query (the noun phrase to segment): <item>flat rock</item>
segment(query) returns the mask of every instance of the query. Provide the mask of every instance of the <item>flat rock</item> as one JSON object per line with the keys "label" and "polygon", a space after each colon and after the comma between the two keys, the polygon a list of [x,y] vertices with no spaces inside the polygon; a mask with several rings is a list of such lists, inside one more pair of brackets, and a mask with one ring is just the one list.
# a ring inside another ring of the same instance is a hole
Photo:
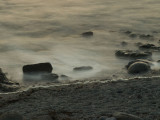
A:
{"label": "flat rock", "polygon": [[140,58],[149,57],[153,54],[150,52],[143,52],[139,51],[127,50],[117,50],[115,53],[116,56],[121,57],[125,57],[136,58]]}
{"label": "flat rock", "polygon": [[85,71],[92,70],[94,68],[90,66],[82,66],[80,67],[76,67],[72,70],[77,71]]}
{"label": "flat rock", "polygon": [[93,32],[91,31],[86,32],[82,33],[82,36],[85,37],[89,37],[93,36]]}
{"label": "flat rock", "polygon": [[142,119],[134,115],[121,112],[117,112],[112,115],[118,120],[142,120]]}
{"label": "flat rock", "polygon": [[39,64],[34,64],[24,65],[23,68],[23,73],[26,74],[36,74],[39,73],[37,74],[42,73],[51,73],[53,69],[52,65],[49,63],[37,63]]}

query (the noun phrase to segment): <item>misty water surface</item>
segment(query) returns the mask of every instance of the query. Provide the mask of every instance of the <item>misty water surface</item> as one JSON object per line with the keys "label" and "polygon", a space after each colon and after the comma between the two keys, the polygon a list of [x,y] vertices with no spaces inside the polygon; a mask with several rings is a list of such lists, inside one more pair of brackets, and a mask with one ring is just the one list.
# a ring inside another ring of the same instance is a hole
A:
{"label": "misty water surface", "polygon": [[[160,30],[160,6],[160,1],[156,0],[84,0],[10,0],[0,0],[0,66],[4,72],[8,72],[12,79],[21,80],[22,74],[22,65],[43,62],[51,62],[53,66],[53,72],[60,74],[58,75],[65,74],[75,79],[86,78],[101,75],[105,76],[116,73],[117,71],[121,71],[125,64],[127,64],[128,60],[117,59],[114,54],[115,50],[124,48],[120,43],[125,40],[130,43],[124,49],[137,49],[133,44],[140,40],[132,40],[121,32],[129,30],[137,33],[152,34],[158,38]],[[73,68],[79,66],[83,66],[87,65],[93,66],[93,70],[88,72],[78,73],[73,72]],[[94,31],[94,36],[90,38],[83,38],[80,34],[87,31]],[[160,58],[157,54],[154,58],[158,59]]]}

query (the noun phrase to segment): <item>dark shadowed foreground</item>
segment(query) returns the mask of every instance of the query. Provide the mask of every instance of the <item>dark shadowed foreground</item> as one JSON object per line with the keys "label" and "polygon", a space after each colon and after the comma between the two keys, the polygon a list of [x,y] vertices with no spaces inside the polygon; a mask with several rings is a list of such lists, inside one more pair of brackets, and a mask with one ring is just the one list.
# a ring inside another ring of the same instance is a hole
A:
{"label": "dark shadowed foreground", "polygon": [[23,116],[27,120],[36,120],[36,119],[40,120],[43,118],[50,120],[93,120],[98,120],[102,116],[106,116],[111,117],[113,113],[117,111],[124,112],[135,115],[143,119],[148,120],[158,120],[160,117],[160,87],[159,89],[160,81],[160,77],[154,77],[150,78],[137,78],[129,80],[124,81],[120,80],[107,82],[104,80],[100,82],[95,82],[86,84],[84,83],[75,84],[59,86],[41,87],[31,88],[27,90],[22,92],[3,94],[0,95],[0,113],[13,112],[17,112]]}

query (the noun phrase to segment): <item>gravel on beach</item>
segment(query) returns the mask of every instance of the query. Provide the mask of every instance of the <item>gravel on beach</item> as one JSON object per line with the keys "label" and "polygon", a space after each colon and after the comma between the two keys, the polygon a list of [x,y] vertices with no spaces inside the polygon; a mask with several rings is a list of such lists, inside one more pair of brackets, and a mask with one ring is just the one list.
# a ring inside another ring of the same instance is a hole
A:
{"label": "gravel on beach", "polygon": [[0,94],[0,114],[8,112],[16,112],[20,114],[27,120],[33,120],[37,118],[46,116],[51,117],[57,120],[61,119],[66,120],[98,120],[101,116],[105,116],[112,117],[113,112],[123,112],[135,115],[143,119],[148,120],[160,120],[160,86],[159,88],[160,82],[160,77],[143,77],[141,78],[136,78],[128,80],[108,81],[110,82],[104,81],[94,82],[85,84],[85,83],[65,85],[60,86],[40,87],[31,88],[27,90],[19,92],[14,93]]}

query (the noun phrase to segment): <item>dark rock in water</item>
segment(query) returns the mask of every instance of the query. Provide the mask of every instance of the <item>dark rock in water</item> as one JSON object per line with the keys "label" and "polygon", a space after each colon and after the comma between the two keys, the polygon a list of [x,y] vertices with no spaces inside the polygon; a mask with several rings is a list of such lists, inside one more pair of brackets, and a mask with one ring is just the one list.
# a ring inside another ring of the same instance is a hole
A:
{"label": "dark rock in water", "polygon": [[127,34],[131,34],[132,32],[130,31],[126,31],[123,33]]}
{"label": "dark rock in water", "polygon": [[122,42],[121,43],[122,46],[126,46],[128,43],[124,41]]}
{"label": "dark rock in water", "polygon": [[129,68],[131,64],[138,62],[143,62],[148,64],[149,65],[153,65],[152,61],[151,61],[144,59],[135,59],[137,60],[130,61],[126,66],[127,70]]}
{"label": "dark rock in water", "polygon": [[121,112],[117,112],[112,115],[117,119],[115,120],[142,120],[142,119],[134,115],[129,114]]}
{"label": "dark rock in water", "polygon": [[142,34],[138,36],[140,37],[138,38],[145,39],[154,39],[154,36],[152,35],[146,34],[148,35]]}
{"label": "dark rock in water", "polygon": [[59,76],[56,74],[53,73],[49,74],[45,74],[41,76],[41,79],[44,80],[57,80]]}
{"label": "dark rock in water", "polygon": [[86,37],[90,37],[93,36],[93,32],[91,31],[86,32],[82,33],[82,36]]}
{"label": "dark rock in water", "polygon": [[152,54],[151,52],[143,52],[139,51],[127,50],[117,50],[115,53],[116,56],[121,57],[125,57],[138,58],[150,57]]}
{"label": "dark rock in water", "polygon": [[90,66],[82,66],[80,67],[76,67],[72,70],[77,71],[83,71],[92,70],[94,68]]}
{"label": "dark rock in water", "polygon": [[33,74],[46,73],[51,73],[53,68],[52,69],[52,65],[49,63],[40,63],[36,64],[32,64],[23,66],[23,73],[26,74]]}
{"label": "dark rock in water", "polygon": [[144,44],[140,42],[138,42],[134,44],[137,46],[140,46]]}
{"label": "dark rock in water", "polygon": [[136,62],[132,64],[128,67],[128,73],[133,74],[143,73],[149,71],[150,69],[150,65],[144,62]]}
{"label": "dark rock in water", "polygon": [[24,117],[17,113],[4,113],[6,114],[2,114],[0,117],[0,120],[25,120],[22,118]]}
{"label": "dark rock in water", "polygon": [[142,44],[144,45],[140,45],[139,48],[142,49],[149,49],[156,50],[160,50],[160,47],[158,47],[153,44]]}
{"label": "dark rock in water", "polygon": [[67,80],[72,79],[68,76],[66,75],[62,75],[60,76],[62,80]]}
{"label": "dark rock in water", "polygon": [[133,34],[133,33],[129,35],[130,36],[128,37],[135,38],[139,35],[135,34]]}

